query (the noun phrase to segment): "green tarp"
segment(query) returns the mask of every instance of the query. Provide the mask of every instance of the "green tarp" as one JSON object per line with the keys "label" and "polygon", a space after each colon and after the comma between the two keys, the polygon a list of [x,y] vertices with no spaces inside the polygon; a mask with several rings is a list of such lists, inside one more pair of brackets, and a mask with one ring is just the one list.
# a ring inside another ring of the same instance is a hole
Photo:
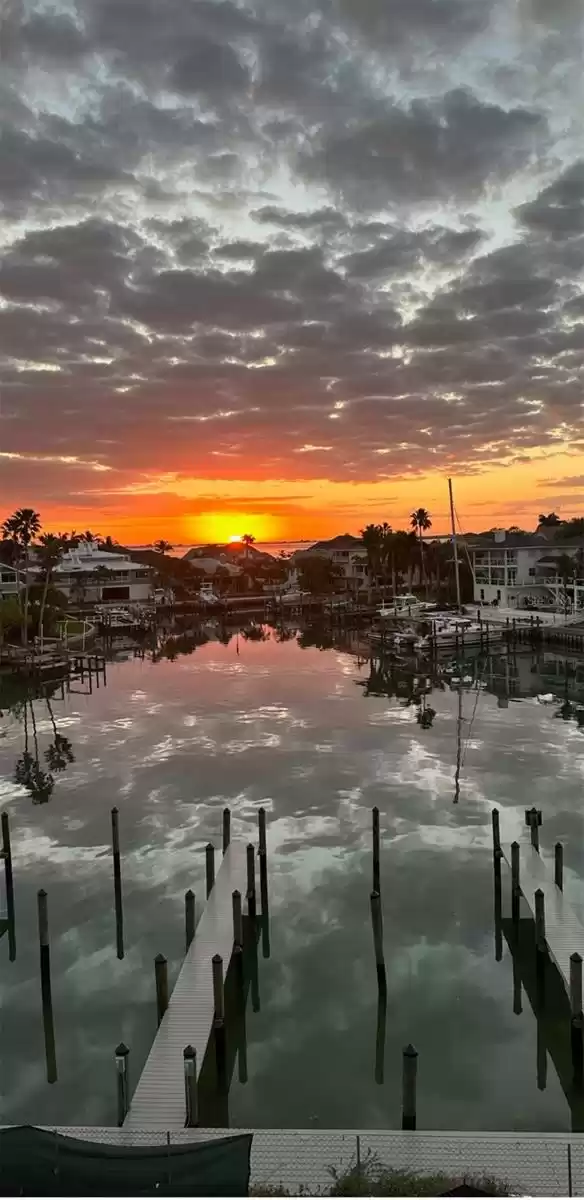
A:
{"label": "green tarp", "polygon": [[204,1142],[134,1146],[84,1141],[28,1126],[6,1128],[0,1132],[0,1195],[69,1196],[118,1196],[131,1195],[246,1196],[248,1192],[252,1135],[241,1135]]}

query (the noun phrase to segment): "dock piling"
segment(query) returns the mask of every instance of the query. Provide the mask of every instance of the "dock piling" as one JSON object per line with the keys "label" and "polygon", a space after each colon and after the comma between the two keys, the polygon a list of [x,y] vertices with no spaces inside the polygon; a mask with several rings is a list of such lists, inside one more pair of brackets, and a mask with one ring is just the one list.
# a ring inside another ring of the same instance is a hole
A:
{"label": "dock piling", "polygon": [[520,885],[520,847],[518,842],[514,841],[511,846],[511,875],[512,897],[512,919],[516,935],[517,935],[520,915],[520,900],[521,896]]}
{"label": "dock piling", "polygon": [[378,989],[381,993],[386,993],[387,989],[385,964],[384,960],[383,937],[383,930],[381,900],[380,896],[378,892],[373,891],[370,896],[370,904],[376,966]]}
{"label": "dock piling", "polygon": [[223,960],[221,956],[217,954],[212,957],[213,1000],[214,998],[214,1015],[215,1019],[223,1020],[225,1016],[224,981],[223,974]]}
{"label": "dock piling", "polygon": [[238,890],[234,890],[232,894],[233,927],[234,943],[234,947],[239,950],[243,945],[243,928],[242,907],[241,894]]}
{"label": "dock piling", "polygon": [[186,1111],[185,1128],[192,1128],[198,1125],[197,1069],[196,1066],[196,1051],[192,1045],[188,1045],[183,1052],[184,1075],[185,1085],[185,1107]]}
{"label": "dock piling", "polygon": [[122,1042],[117,1047],[115,1053],[115,1058],[117,1078],[117,1121],[118,1127],[122,1127],[129,1108],[129,1091],[128,1070],[129,1048]]}
{"label": "dock piling", "polygon": [[554,849],[555,857],[555,883],[559,890],[563,892],[563,845],[561,842],[557,842]]}
{"label": "dock piling", "polygon": [[191,888],[185,894],[185,927],[186,953],[187,953],[194,937],[195,931],[195,896]]}
{"label": "dock piling", "polygon": [[206,847],[206,896],[208,900],[214,884],[215,880],[215,849],[212,843],[208,843]]}
{"label": "dock piling", "polygon": [[384,1080],[385,1045],[386,1035],[387,993],[381,989],[378,992],[376,1035],[375,1060],[375,1082],[382,1087]]}
{"label": "dock piling", "polygon": [[266,854],[267,850],[266,835],[266,810],[261,806],[258,812],[258,821],[259,843],[259,854]]}
{"label": "dock piling", "polygon": [[497,962],[502,961],[503,949],[502,918],[502,890],[501,867],[501,852],[500,847],[494,851],[493,867],[494,873],[494,911],[495,933],[495,957]]}
{"label": "dock piling", "polygon": [[52,1002],[48,912],[48,898],[45,889],[40,889],[37,894],[38,920],[40,954],[41,994],[47,1074],[47,1082],[54,1083],[57,1079],[56,1052]]}
{"label": "dock piling", "polygon": [[262,954],[265,959],[270,958],[270,939],[269,916],[268,882],[267,857],[265,850],[259,852],[260,888],[262,943]]}
{"label": "dock piling", "polygon": [[416,1130],[417,1117],[416,1106],[417,1074],[417,1065],[418,1053],[410,1043],[403,1051],[402,1096],[402,1130]]}
{"label": "dock piling", "polygon": [[255,853],[253,845],[251,843],[247,845],[246,855],[247,875],[247,892],[248,914],[254,923],[254,939],[255,937],[256,903],[255,876]]}
{"label": "dock piling", "polygon": [[500,817],[499,810],[495,808],[492,811],[492,823],[493,845],[493,853],[496,855],[501,852],[500,831]]}
{"label": "dock piling", "polygon": [[380,835],[379,810],[376,805],[372,810],[372,833],[373,855],[373,884],[372,891],[380,895]]}
{"label": "dock piling", "polygon": [[538,888],[534,894],[535,917],[536,966],[538,992],[540,1003],[544,1004],[545,973],[547,950],[545,927],[545,899],[543,890]]}
{"label": "dock piling", "polygon": [[223,811],[222,843],[223,856],[225,854],[230,842],[230,838],[231,816],[230,809],[226,807]]}
{"label": "dock piling", "polygon": [[4,811],[1,816],[2,840],[2,847],[4,863],[6,904],[8,928],[9,961],[16,961],[15,921],[14,891],[9,818],[8,812]]}
{"label": "dock piling", "polygon": [[168,1007],[169,996],[168,983],[168,966],[166,957],[162,954],[158,954],[155,959],[155,978],[156,992],[157,1014],[157,1022],[159,1026]]}
{"label": "dock piling", "polygon": [[116,926],[116,950],[118,959],[122,960],[124,956],[123,913],[121,870],[119,835],[119,815],[117,807],[111,809],[112,841],[114,882],[115,916]]}
{"label": "dock piling", "polygon": [[572,1068],[573,1082],[576,1087],[582,1088],[584,1077],[584,1047],[582,1001],[582,957],[576,952],[570,956],[570,973],[571,1047]]}

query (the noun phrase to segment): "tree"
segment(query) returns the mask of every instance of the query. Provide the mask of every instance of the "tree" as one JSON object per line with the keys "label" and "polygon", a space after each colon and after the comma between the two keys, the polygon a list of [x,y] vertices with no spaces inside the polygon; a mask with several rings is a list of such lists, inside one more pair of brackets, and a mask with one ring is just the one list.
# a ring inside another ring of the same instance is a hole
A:
{"label": "tree", "polygon": [[171,552],[174,548],[169,542],[163,539],[161,539],[153,544],[153,550],[158,553],[163,555]]}
{"label": "tree", "polygon": [[4,538],[14,541],[21,551],[25,576],[25,592],[22,629],[22,639],[25,647],[28,643],[29,588],[30,590],[29,569],[30,547],[35,537],[39,534],[41,527],[40,514],[33,509],[23,508],[15,511],[4,523],[2,527],[2,534]]}
{"label": "tree", "polygon": [[57,535],[45,532],[40,538],[41,547],[38,556],[40,563],[44,570],[44,581],[39,616],[39,631],[42,651],[44,632],[44,617],[49,587],[54,569],[59,563],[70,544],[68,535]]}
{"label": "tree", "polygon": [[325,555],[315,554],[301,558],[299,565],[300,589],[315,595],[329,594],[335,590],[335,586],[343,574],[342,569]]}
{"label": "tree", "polygon": [[547,514],[539,513],[539,526],[543,528],[549,527],[560,526],[562,523],[560,517],[554,512]]}
{"label": "tree", "polygon": [[371,523],[363,529],[360,532],[365,550],[367,554],[367,563],[370,587],[369,588],[369,595],[370,601],[373,586],[377,578],[381,571],[382,549],[383,544],[381,530],[381,526]]}
{"label": "tree", "polygon": [[86,530],[86,531],[78,535],[72,535],[73,539],[76,536],[79,542],[91,543],[95,542],[100,543],[101,541],[101,535],[98,533],[94,533],[90,530]]}
{"label": "tree", "polygon": [[425,508],[421,507],[411,513],[411,526],[414,531],[418,533],[419,538],[420,552],[421,582],[423,586],[426,584],[423,545],[423,531],[430,529],[432,525],[430,514]]}
{"label": "tree", "polygon": [[245,548],[245,554],[246,560],[249,556],[250,547],[254,544],[256,540],[254,536],[247,533],[241,536],[241,541]]}
{"label": "tree", "polygon": [[564,612],[567,613],[570,599],[570,586],[572,589],[572,600],[574,597],[574,588],[577,565],[574,559],[570,555],[563,553],[555,561],[556,573],[562,581],[564,598]]}

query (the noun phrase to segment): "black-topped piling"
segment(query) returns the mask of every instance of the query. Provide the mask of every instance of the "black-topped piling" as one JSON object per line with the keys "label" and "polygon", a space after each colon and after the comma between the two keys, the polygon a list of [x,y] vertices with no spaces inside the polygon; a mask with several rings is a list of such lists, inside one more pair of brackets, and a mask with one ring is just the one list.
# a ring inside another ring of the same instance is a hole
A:
{"label": "black-topped piling", "polygon": [[48,898],[45,889],[40,889],[37,894],[38,922],[40,954],[41,993],[47,1076],[47,1082],[54,1083],[57,1079],[56,1051],[53,1014],[51,983],[48,909]]}
{"label": "black-topped piling", "polygon": [[416,1098],[417,1086],[417,1067],[418,1053],[410,1043],[403,1051],[402,1090],[402,1130],[416,1130],[417,1120],[417,1102]]}
{"label": "black-topped piling", "polygon": [[117,807],[111,809],[112,842],[114,885],[115,919],[116,925],[116,951],[118,959],[124,959],[123,908],[120,849],[119,836],[119,815]]}

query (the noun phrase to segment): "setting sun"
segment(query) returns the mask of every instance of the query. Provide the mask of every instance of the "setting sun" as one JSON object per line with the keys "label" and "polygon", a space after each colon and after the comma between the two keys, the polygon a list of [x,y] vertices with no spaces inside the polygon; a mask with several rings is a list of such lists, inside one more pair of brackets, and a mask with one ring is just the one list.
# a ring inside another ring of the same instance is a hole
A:
{"label": "setting sun", "polygon": [[241,536],[243,535],[230,535],[228,540],[232,543],[236,543],[241,541]]}
{"label": "setting sun", "polygon": [[[252,534],[257,542],[270,542],[281,536],[281,522],[270,514],[227,508],[224,512],[213,510],[189,515],[186,524],[188,538],[198,543],[239,543],[245,533]],[[242,531],[239,535],[232,533],[234,526]]]}

